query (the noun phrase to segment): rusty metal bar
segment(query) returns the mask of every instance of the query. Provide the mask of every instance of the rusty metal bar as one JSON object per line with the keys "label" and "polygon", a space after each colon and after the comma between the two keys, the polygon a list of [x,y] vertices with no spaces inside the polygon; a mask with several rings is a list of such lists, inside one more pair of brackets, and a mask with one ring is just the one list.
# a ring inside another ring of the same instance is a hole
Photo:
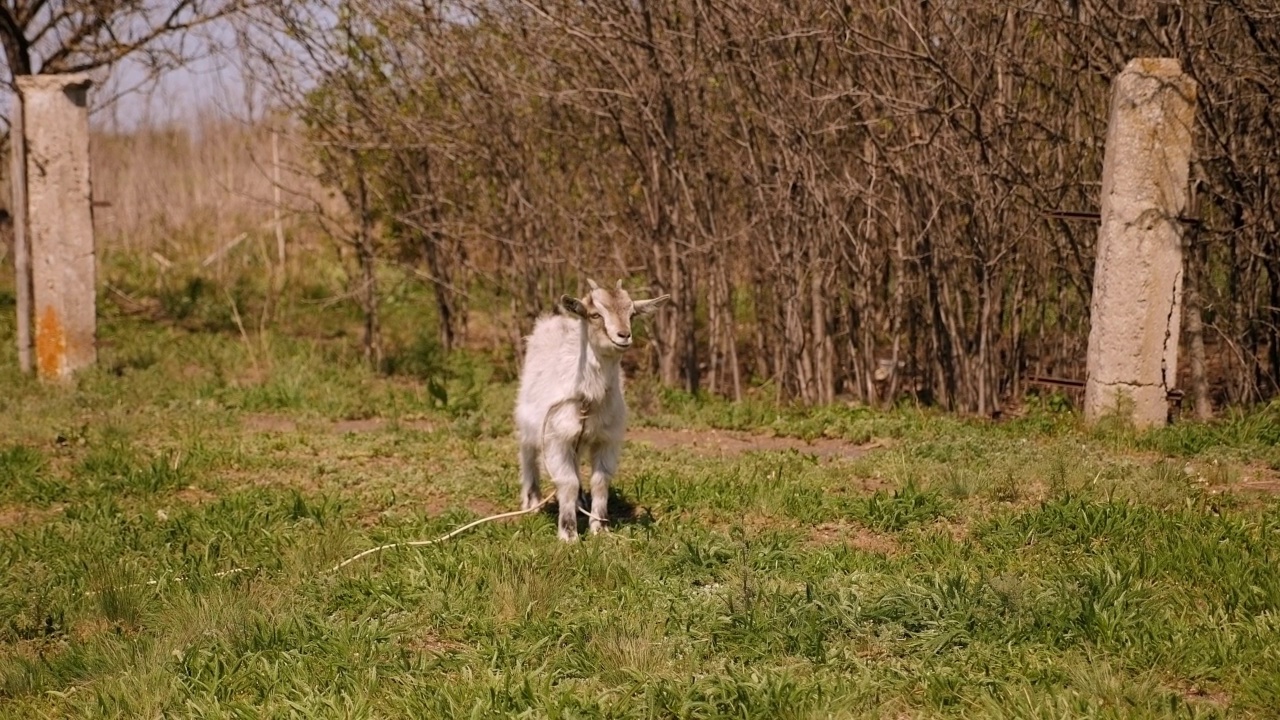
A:
{"label": "rusty metal bar", "polygon": [[[1063,210],[1042,210],[1041,215],[1045,217],[1060,219],[1100,220],[1100,213],[1096,212],[1073,211]],[[1203,224],[1202,218],[1191,217],[1179,216],[1178,220],[1185,225],[1199,226]]]}
{"label": "rusty metal bar", "polygon": [[1037,376],[1029,376],[1024,379],[1032,383],[1068,387],[1076,387],[1083,388],[1086,383],[1082,380],[1071,379],[1065,378],[1041,377]]}

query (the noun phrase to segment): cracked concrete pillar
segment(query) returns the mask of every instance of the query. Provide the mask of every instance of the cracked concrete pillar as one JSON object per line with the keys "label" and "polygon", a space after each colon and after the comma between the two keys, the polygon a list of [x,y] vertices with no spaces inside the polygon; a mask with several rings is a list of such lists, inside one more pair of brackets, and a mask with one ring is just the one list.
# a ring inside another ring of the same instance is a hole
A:
{"label": "cracked concrete pillar", "polygon": [[22,98],[27,149],[27,202],[35,326],[34,340],[37,374],[44,379],[64,378],[96,361],[95,251],[90,178],[88,110],[87,97],[91,82],[86,75],[41,75],[16,78]]}
{"label": "cracked concrete pillar", "polygon": [[1183,269],[1181,216],[1186,204],[1197,84],[1182,72],[1176,59],[1133,59],[1114,80],[1106,144],[1101,193],[1101,216],[1092,300],[1084,413],[1088,422],[1115,411],[1130,417],[1138,428],[1165,425],[1168,414],[1167,392],[1176,384]]}

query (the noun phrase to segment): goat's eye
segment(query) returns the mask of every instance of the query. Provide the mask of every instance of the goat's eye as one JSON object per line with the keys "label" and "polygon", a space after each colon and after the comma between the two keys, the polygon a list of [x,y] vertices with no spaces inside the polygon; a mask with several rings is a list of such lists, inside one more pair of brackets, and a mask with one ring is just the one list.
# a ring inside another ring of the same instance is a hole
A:
{"label": "goat's eye", "polygon": [[596,313],[594,312],[589,315],[590,319],[596,320],[601,318],[602,317],[600,313]]}

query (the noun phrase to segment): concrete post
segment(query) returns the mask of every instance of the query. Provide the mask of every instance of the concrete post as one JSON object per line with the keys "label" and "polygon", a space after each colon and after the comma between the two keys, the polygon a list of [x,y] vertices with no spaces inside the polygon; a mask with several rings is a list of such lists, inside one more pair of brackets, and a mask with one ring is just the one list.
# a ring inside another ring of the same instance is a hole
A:
{"label": "concrete post", "polygon": [[1137,427],[1163,426],[1168,420],[1167,392],[1176,384],[1183,273],[1181,215],[1186,205],[1197,84],[1182,72],[1175,59],[1135,59],[1114,80],[1105,152],[1101,194],[1101,216],[1092,300],[1084,412],[1088,422],[1117,411],[1133,420]]}
{"label": "concrete post", "polygon": [[36,368],[41,379],[63,378],[96,362],[95,251],[90,179],[87,95],[91,82],[86,75],[41,75],[16,78],[22,100],[27,140],[27,182],[28,234],[31,251]]}

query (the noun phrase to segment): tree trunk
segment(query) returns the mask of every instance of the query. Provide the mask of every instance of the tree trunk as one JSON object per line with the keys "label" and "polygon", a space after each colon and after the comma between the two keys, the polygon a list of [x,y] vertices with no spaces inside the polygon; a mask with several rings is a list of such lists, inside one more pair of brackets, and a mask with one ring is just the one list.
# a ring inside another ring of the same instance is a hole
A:
{"label": "tree trunk", "polygon": [[376,255],[373,239],[366,177],[358,154],[352,153],[356,175],[355,201],[359,223],[356,240],[357,258],[360,276],[359,299],[364,316],[363,352],[365,360],[374,371],[382,371],[383,351],[380,329],[379,302],[376,275]]}

